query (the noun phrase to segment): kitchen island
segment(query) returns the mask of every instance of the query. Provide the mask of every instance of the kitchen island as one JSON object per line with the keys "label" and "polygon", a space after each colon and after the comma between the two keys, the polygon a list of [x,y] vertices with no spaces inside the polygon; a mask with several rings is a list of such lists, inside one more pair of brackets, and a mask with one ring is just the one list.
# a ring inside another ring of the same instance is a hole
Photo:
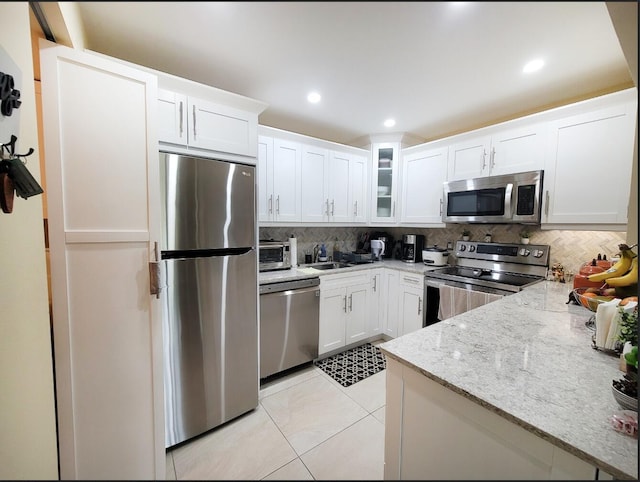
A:
{"label": "kitchen island", "polygon": [[638,479],[638,440],[613,430],[609,421],[612,414],[620,409],[611,392],[612,379],[622,378],[618,358],[591,348],[591,331],[584,325],[592,313],[580,306],[567,303],[570,285],[543,281],[510,296],[379,345],[387,359],[387,394],[385,424],[385,479],[590,479],[603,478]]}

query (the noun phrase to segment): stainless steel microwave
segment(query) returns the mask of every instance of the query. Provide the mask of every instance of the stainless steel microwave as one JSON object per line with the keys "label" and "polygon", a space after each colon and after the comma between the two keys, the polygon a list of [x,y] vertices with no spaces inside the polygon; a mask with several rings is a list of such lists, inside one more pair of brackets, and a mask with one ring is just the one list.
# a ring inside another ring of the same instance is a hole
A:
{"label": "stainless steel microwave", "polygon": [[259,254],[259,271],[270,271],[274,270],[287,269],[291,268],[290,246],[290,242],[288,241],[261,240],[259,243],[258,256]]}
{"label": "stainless steel microwave", "polygon": [[512,174],[477,178],[466,180],[457,180],[444,183],[444,199],[442,220],[446,223],[490,223],[503,224],[507,223],[540,224],[543,186],[543,170],[537,170]]}

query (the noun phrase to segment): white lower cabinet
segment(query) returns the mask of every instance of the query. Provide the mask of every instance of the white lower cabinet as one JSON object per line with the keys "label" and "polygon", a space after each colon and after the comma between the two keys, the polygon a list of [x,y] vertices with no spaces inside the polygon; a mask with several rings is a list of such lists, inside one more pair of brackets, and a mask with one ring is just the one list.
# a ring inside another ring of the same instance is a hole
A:
{"label": "white lower cabinet", "polygon": [[370,301],[373,291],[372,274],[369,270],[365,271],[322,276],[320,287],[319,355],[326,353],[365,339],[369,337],[370,315],[371,305]]}
{"label": "white lower cabinet", "polygon": [[394,338],[398,336],[398,280],[400,275],[399,271],[391,269],[384,269],[382,277],[383,285],[383,299],[381,305],[381,313],[383,317],[382,327],[383,333],[389,337]]}
{"label": "white lower cabinet", "polygon": [[368,331],[369,335],[377,335],[382,333],[383,321],[383,317],[381,312],[383,304],[383,275],[384,269],[376,269],[370,271],[371,287],[371,295],[369,303],[370,309],[368,319]]}
{"label": "white lower cabinet", "polygon": [[398,298],[398,311],[397,319],[398,331],[397,336],[401,336],[422,328],[425,315],[424,310],[424,302],[425,298],[424,285],[424,276],[418,274],[401,272],[399,275]]}
{"label": "white lower cabinet", "polygon": [[388,268],[384,268],[382,275],[382,299],[380,305],[382,320],[382,333],[389,337],[394,338],[417,330],[423,327],[423,322],[425,315],[424,306],[425,298],[424,275]]}
{"label": "white lower cabinet", "polygon": [[545,480],[593,480],[597,477],[595,467],[472,401],[396,361],[387,358],[385,432],[384,480],[416,479],[421,480],[520,480],[524,479]]}

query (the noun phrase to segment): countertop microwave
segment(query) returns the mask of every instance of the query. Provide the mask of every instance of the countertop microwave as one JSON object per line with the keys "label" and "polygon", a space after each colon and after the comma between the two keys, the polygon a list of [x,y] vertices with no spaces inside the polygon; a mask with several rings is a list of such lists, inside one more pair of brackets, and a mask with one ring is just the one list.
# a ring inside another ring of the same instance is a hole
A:
{"label": "countertop microwave", "polygon": [[258,252],[259,258],[259,271],[270,271],[274,270],[287,269],[291,268],[290,245],[290,241],[260,240]]}
{"label": "countertop microwave", "polygon": [[442,219],[444,223],[489,223],[504,224],[509,223],[540,224],[543,186],[543,170],[538,170],[512,174],[451,181],[444,183],[444,202]]}

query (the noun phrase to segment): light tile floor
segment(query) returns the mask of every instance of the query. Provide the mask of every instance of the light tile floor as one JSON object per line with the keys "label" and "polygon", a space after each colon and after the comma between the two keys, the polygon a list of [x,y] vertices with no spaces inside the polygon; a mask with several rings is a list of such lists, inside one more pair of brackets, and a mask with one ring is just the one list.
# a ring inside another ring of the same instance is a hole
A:
{"label": "light tile floor", "polygon": [[262,385],[259,395],[259,406],[254,410],[192,441],[167,452],[167,479],[234,480],[383,480],[385,396],[385,369],[347,388],[342,386],[317,367],[310,365],[284,377]]}

